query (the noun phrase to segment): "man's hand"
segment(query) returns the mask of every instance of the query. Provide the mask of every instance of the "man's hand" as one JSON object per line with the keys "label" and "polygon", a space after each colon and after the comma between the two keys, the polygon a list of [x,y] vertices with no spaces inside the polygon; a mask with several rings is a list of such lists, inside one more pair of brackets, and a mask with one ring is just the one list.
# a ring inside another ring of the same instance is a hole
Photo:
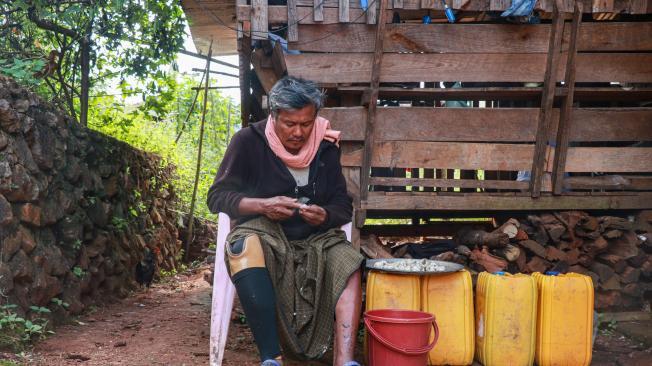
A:
{"label": "man's hand", "polygon": [[277,196],[271,198],[263,199],[261,203],[261,214],[274,221],[281,221],[285,220],[289,218],[294,214],[294,210],[301,206],[296,199],[284,196]]}
{"label": "man's hand", "polygon": [[299,209],[299,214],[309,225],[314,226],[318,226],[322,224],[326,221],[327,217],[327,213],[325,209],[317,205],[302,205]]}

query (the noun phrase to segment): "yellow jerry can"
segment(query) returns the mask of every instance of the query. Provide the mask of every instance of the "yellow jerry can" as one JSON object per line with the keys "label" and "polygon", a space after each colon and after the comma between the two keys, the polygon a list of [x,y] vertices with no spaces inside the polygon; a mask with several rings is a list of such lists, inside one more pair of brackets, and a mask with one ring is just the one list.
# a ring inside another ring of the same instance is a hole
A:
{"label": "yellow jerry can", "polygon": [[536,280],[538,291],[537,327],[536,348],[536,361],[538,366],[582,366],[591,364],[592,350],[594,291],[591,277],[574,273],[563,274],[551,273],[543,274],[534,272],[533,276]]}
{"label": "yellow jerry can", "polygon": [[420,276],[416,275],[386,273],[372,270],[368,273],[366,291],[366,301],[365,310],[387,309],[420,310]]}
{"label": "yellow jerry can", "polygon": [[[420,275],[401,274],[389,273],[372,270],[368,273],[365,298],[365,311],[380,309],[393,309],[412,310],[419,311],[421,303],[420,300]],[[365,357],[367,357],[367,333],[365,330],[363,345]],[[367,364],[369,360],[365,360]]]}
{"label": "yellow jerry can", "polygon": [[478,275],[475,300],[476,342],[476,359],[485,366],[528,366],[533,364],[535,353],[536,315],[537,299],[537,286],[534,278],[528,275],[520,274],[513,275],[501,272],[494,274],[483,272]]}
{"label": "yellow jerry can", "polygon": [[[439,328],[439,338],[437,344],[429,353],[429,365],[469,365],[473,362],[474,350],[474,328],[473,293],[471,275],[467,270],[457,272],[423,276],[421,280],[421,311],[427,312],[434,315]],[[435,335],[431,333],[431,340]]]}

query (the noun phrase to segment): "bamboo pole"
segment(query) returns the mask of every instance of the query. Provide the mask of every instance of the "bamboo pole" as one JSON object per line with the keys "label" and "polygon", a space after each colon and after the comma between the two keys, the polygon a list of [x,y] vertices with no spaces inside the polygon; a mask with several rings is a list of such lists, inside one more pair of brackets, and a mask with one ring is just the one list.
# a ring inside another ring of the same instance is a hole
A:
{"label": "bamboo pole", "polygon": [[203,105],[201,122],[200,127],[200,131],[197,162],[191,205],[189,215],[188,231],[185,246],[184,259],[187,261],[189,257],[190,244],[193,237],[194,221],[194,214],[198,184],[201,166],[202,151],[204,131],[205,119],[207,107],[210,69],[210,66],[212,54],[212,47],[213,41],[211,40],[208,53],[205,71],[205,84]]}

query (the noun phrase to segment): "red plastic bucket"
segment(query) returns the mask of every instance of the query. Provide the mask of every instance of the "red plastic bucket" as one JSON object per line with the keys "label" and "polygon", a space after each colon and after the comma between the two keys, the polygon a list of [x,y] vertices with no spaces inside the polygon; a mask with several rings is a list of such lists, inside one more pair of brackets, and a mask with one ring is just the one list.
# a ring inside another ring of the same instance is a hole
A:
{"label": "red plastic bucket", "polygon": [[[364,321],[369,335],[368,340],[367,354],[369,366],[423,366],[427,365],[428,352],[433,348],[438,339],[439,331],[433,315],[425,312],[405,310],[385,309],[378,309],[365,312],[365,317]],[[432,326],[434,330],[434,339],[429,343]]]}

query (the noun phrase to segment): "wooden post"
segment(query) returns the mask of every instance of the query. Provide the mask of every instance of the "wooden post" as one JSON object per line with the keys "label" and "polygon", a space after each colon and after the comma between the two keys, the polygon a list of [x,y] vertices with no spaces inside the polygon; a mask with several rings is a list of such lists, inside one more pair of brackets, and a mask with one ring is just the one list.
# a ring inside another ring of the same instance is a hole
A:
{"label": "wooden post", "polygon": [[568,92],[562,103],[557,134],[553,169],[552,173],[553,185],[553,193],[558,195],[562,192],[564,180],[564,174],[568,148],[570,129],[571,125],[572,109],[574,97],[575,77],[576,68],[577,40],[581,23],[582,11],[582,4],[576,1],[574,12],[565,73],[565,82]]}
{"label": "wooden post", "polygon": [[91,48],[90,41],[90,32],[88,32],[80,39],[81,49],[81,73],[80,108],[80,123],[86,127],[88,123],[89,93],[90,87],[90,52]]}
{"label": "wooden post", "polygon": [[229,101],[228,107],[227,122],[227,126],[226,143],[227,147],[230,142],[231,122],[231,110],[232,104],[230,100]]}
{"label": "wooden post", "polygon": [[339,1],[338,6],[338,21],[341,23],[349,23],[350,19],[350,13],[349,0],[337,0]]}
{"label": "wooden post", "polygon": [[239,68],[239,72],[241,105],[241,126],[244,127],[248,126],[249,121],[249,117],[251,113],[250,100],[250,87],[251,83],[250,70],[250,65],[251,61],[250,57],[251,51],[251,39],[245,35],[238,42]]}
{"label": "wooden post", "polygon": [[298,28],[297,3],[296,5],[297,0],[287,0],[288,22],[288,42],[294,42],[298,41]]}
{"label": "wooden post", "polygon": [[205,73],[205,85],[203,105],[202,115],[200,127],[200,131],[196,171],[189,215],[188,231],[186,239],[184,258],[187,261],[189,257],[190,242],[192,241],[194,225],[194,214],[199,176],[201,167],[202,149],[204,133],[205,119],[207,107],[210,68],[212,53],[212,39],[208,51]]}
{"label": "wooden post", "polygon": [[542,185],[542,179],[545,162],[545,153],[548,146],[548,142],[549,130],[551,123],[556,80],[556,74],[558,70],[564,23],[564,17],[560,10],[560,6],[561,0],[555,0],[554,8],[553,23],[551,29],[544,81],[541,104],[537,122],[537,128],[536,141],[531,172],[530,191],[533,198],[539,197]]}
{"label": "wooden post", "polygon": [[267,0],[252,0],[252,4],[251,11],[252,9],[251,20],[251,33],[252,39],[257,40],[264,40],[268,39],[268,9]]}
{"label": "wooden post", "polygon": [[323,7],[324,1],[322,0],[313,0],[313,20],[316,22],[322,22],[324,19],[324,5]]}
{"label": "wooden post", "polygon": [[[387,0],[380,0],[380,17],[379,17],[376,31],[375,48],[373,59],[370,89],[370,95],[366,122],[365,141],[363,156],[363,163],[361,169],[361,179],[360,192],[361,202],[366,201],[369,191],[369,183],[373,146],[375,142],[375,136],[374,132],[380,73],[383,55],[383,45],[386,23],[386,16]],[[358,228],[362,227],[366,218],[366,211],[361,210],[356,213],[355,223]]]}
{"label": "wooden post", "polygon": [[[366,12],[366,18],[367,24],[376,24],[376,22],[378,18],[377,9],[377,5],[378,1],[381,1],[381,7],[382,5],[382,0],[369,0],[368,3],[368,8]],[[386,5],[384,9],[388,8],[387,7]],[[381,12],[384,11],[381,8]],[[383,19],[385,18],[383,15]]]}

